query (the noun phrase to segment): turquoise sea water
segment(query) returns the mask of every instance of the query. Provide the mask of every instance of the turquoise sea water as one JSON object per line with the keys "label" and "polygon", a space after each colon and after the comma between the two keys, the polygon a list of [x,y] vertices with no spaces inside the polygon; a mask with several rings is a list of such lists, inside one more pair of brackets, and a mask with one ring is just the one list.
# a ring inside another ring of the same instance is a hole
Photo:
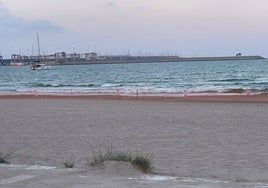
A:
{"label": "turquoise sea water", "polygon": [[37,92],[44,92],[48,93],[63,92],[65,93],[74,92],[86,94],[100,94],[115,93],[116,88],[122,93],[126,95],[135,93],[137,90],[141,93],[146,94],[171,94],[182,93],[185,89],[190,93],[200,94],[205,93],[221,93],[238,92],[242,89],[250,88],[252,92],[267,92],[268,88],[268,60],[235,61],[196,62],[149,63],[115,64],[74,65],[54,66],[49,70],[45,70],[31,71],[28,66],[22,67],[0,66],[0,93]]}

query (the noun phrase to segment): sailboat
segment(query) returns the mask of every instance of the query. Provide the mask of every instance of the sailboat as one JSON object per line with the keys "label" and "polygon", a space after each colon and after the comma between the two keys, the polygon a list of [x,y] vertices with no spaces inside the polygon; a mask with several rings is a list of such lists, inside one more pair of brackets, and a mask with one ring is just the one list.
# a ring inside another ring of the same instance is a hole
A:
{"label": "sailboat", "polygon": [[40,58],[40,50],[39,37],[37,32],[37,36],[38,52],[38,60],[34,62],[30,65],[30,69],[33,70],[46,70],[51,69],[51,66],[48,65],[44,63],[41,63]]}
{"label": "sailboat", "polygon": [[51,66],[49,66],[45,64],[39,64],[41,63],[37,64],[32,64],[30,67],[31,70],[47,70],[51,69]]}

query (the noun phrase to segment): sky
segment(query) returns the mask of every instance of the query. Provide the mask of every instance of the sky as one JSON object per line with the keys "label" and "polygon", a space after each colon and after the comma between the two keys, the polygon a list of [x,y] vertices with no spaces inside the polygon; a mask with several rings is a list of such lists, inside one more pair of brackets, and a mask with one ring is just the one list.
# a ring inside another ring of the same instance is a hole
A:
{"label": "sky", "polygon": [[100,54],[113,55],[117,54],[146,55],[179,55],[183,57],[212,56],[225,56],[234,55],[239,52],[243,55],[261,55],[268,58],[268,0],[152,0],[0,0],[0,55],[8,59],[12,54],[31,55],[37,55],[37,32],[39,34],[41,54],[52,54],[63,51],[67,53],[83,53],[95,51]]}

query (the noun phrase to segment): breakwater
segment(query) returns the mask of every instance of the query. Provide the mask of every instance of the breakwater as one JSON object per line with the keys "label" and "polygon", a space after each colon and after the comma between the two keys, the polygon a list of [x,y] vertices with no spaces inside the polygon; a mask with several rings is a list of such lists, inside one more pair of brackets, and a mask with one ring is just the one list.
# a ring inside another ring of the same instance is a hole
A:
{"label": "breakwater", "polygon": [[131,63],[146,63],[173,62],[184,62],[213,61],[226,61],[247,60],[260,60],[265,59],[264,57],[260,56],[232,56],[212,57],[180,57],[172,56],[168,57],[164,56],[141,56],[139,57],[134,57],[128,58],[130,57],[123,58],[119,58],[115,59],[115,58],[100,59],[90,60],[91,61],[83,60],[72,60],[60,62],[59,64],[67,65],[70,64],[70,65],[75,64],[110,64]]}
{"label": "breakwater", "polygon": [[[52,65],[66,65],[89,64],[109,64],[132,63],[150,63],[157,62],[155,63],[162,62],[181,62],[214,61],[225,61],[248,60],[258,60],[265,59],[264,57],[256,55],[254,56],[229,56],[207,57],[191,57],[169,56],[137,56],[125,55],[127,56],[121,55],[115,55],[113,56],[99,56],[92,58],[88,59],[82,58],[62,58],[46,59],[42,59],[41,58],[40,63],[46,63]],[[28,59],[22,59],[20,60],[16,60],[16,62],[21,62],[25,64],[26,65],[32,64],[34,62]],[[2,65],[9,65],[12,61],[12,59],[3,59],[0,63]]]}

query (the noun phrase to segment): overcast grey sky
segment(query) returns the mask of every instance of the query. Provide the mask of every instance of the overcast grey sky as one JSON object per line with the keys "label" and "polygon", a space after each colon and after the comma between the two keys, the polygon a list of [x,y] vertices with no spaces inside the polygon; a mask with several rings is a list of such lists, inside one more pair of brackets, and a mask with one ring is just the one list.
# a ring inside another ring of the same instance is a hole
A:
{"label": "overcast grey sky", "polygon": [[231,55],[240,52],[245,55],[262,55],[268,58],[268,13],[268,0],[164,0],[59,0],[0,0],[0,54],[7,58],[13,53],[28,55],[37,53],[36,32],[40,35],[41,53],[48,54],[61,51],[69,53],[75,51],[81,53],[95,50],[100,53],[113,54],[121,54],[129,52],[134,55],[143,54],[175,53],[182,56],[208,56]]}

